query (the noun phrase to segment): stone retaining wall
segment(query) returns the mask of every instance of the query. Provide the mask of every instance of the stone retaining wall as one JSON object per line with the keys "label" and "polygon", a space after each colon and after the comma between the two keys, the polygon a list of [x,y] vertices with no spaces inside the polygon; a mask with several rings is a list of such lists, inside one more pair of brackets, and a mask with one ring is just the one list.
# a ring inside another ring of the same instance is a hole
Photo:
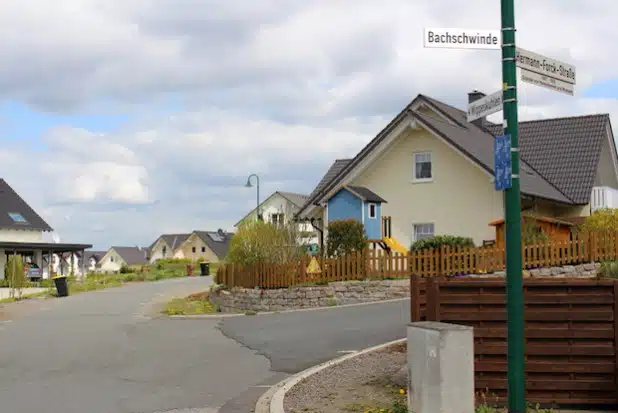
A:
{"label": "stone retaining wall", "polygon": [[[294,287],[286,289],[263,290],[257,289],[234,288],[230,291],[221,290],[211,296],[212,301],[220,307],[221,311],[226,313],[252,311],[256,312],[279,311],[294,309],[325,307],[349,304],[362,303],[409,297],[409,280],[405,279],[398,280],[333,282],[328,285],[307,287]],[[596,263],[578,265],[543,268],[524,271],[524,277],[541,278],[545,277],[556,278],[578,277],[585,278],[595,277],[600,264]],[[470,274],[461,277],[473,277],[477,278],[503,276],[506,274],[502,271],[489,274]]]}
{"label": "stone retaining wall", "polygon": [[271,311],[279,311],[293,309],[324,307],[377,301],[409,297],[410,293],[410,282],[406,279],[401,280],[367,281],[359,281],[337,282],[322,286],[304,287],[294,287],[286,289],[266,290],[238,288],[234,288],[230,291],[222,290],[212,295],[212,301],[218,305],[222,312]]}
{"label": "stone retaining wall", "polygon": [[[596,277],[597,272],[600,267],[601,263],[588,263],[586,264],[539,268],[528,270],[524,270],[524,277],[532,277],[536,278],[551,277],[569,278],[573,277],[588,278]],[[461,277],[487,277],[504,276],[506,272],[502,271],[489,274],[471,274]]]}

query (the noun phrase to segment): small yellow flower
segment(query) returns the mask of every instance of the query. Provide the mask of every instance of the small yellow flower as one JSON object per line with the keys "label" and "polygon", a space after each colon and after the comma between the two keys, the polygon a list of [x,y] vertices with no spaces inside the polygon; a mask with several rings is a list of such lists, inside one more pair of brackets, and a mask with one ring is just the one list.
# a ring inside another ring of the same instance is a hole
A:
{"label": "small yellow flower", "polygon": [[406,390],[404,389],[400,389],[399,393],[402,394],[406,394]]}

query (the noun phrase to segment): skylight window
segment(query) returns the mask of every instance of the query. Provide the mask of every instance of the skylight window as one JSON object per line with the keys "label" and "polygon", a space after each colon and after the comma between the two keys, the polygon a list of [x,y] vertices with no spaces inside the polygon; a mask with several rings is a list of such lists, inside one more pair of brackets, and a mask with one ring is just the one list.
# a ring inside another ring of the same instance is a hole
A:
{"label": "skylight window", "polygon": [[8,213],[8,214],[13,221],[17,223],[27,223],[26,219],[19,213],[11,212]]}
{"label": "skylight window", "polygon": [[209,232],[208,235],[214,240],[212,241],[219,242],[223,242],[223,239],[218,233],[214,232]]}

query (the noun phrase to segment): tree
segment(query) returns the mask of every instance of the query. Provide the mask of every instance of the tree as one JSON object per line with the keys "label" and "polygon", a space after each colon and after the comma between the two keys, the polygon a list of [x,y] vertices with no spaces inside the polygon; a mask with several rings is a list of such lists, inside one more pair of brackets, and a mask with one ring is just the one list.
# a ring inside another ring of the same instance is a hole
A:
{"label": "tree", "polygon": [[17,255],[10,255],[7,264],[7,273],[9,284],[9,294],[10,298],[22,299],[23,288],[26,286],[27,280],[22,259],[22,257]]}
{"label": "tree", "polygon": [[586,218],[580,229],[584,231],[618,231],[618,209],[605,208],[596,211],[590,216]]}
{"label": "tree", "polygon": [[327,248],[327,254],[331,257],[335,257],[345,255],[354,252],[364,250],[367,246],[368,240],[365,231],[364,225],[359,221],[352,219],[332,221],[327,228],[328,233]]}
{"label": "tree", "polygon": [[302,237],[295,222],[290,220],[277,225],[259,220],[248,222],[242,225],[232,239],[226,260],[231,263],[243,265],[248,265],[261,263],[272,264],[283,264],[297,261],[307,253],[302,241]]}

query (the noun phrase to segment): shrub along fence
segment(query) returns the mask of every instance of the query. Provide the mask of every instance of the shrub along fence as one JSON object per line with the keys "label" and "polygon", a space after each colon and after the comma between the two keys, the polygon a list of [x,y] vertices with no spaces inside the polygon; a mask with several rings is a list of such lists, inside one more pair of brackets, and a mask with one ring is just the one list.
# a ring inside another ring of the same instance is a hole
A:
{"label": "shrub along fence", "polygon": [[[331,259],[318,259],[322,272],[318,274],[307,274],[310,257],[306,256],[296,262],[285,264],[259,264],[244,266],[229,264],[221,265],[217,273],[218,283],[230,286],[272,288],[284,288],[295,285],[303,284],[365,279],[406,278],[413,274],[423,277],[448,276],[467,274],[490,273],[505,269],[505,248],[491,247],[469,248],[443,246],[436,250],[411,251],[406,255],[395,253],[389,254],[382,250],[367,249],[363,251]],[[618,260],[618,233],[598,233],[574,234],[572,240],[563,242],[551,242],[523,246],[524,264],[526,269],[564,265],[573,265],[610,260]]]}
{"label": "shrub along fence", "polygon": [[[533,403],[568,405],[616,405],[618,401],[618,280],[566,279],[528,279],[524,280],[525,300],[526,376],[527,400]],[[475,345],[475,387],[477,392],[486,394],[488,403],[507,401],[507,356],[506,295],[504,278],[474,279],[455,279],[411,277],[411,320],[439,321],[473,326]]]}

